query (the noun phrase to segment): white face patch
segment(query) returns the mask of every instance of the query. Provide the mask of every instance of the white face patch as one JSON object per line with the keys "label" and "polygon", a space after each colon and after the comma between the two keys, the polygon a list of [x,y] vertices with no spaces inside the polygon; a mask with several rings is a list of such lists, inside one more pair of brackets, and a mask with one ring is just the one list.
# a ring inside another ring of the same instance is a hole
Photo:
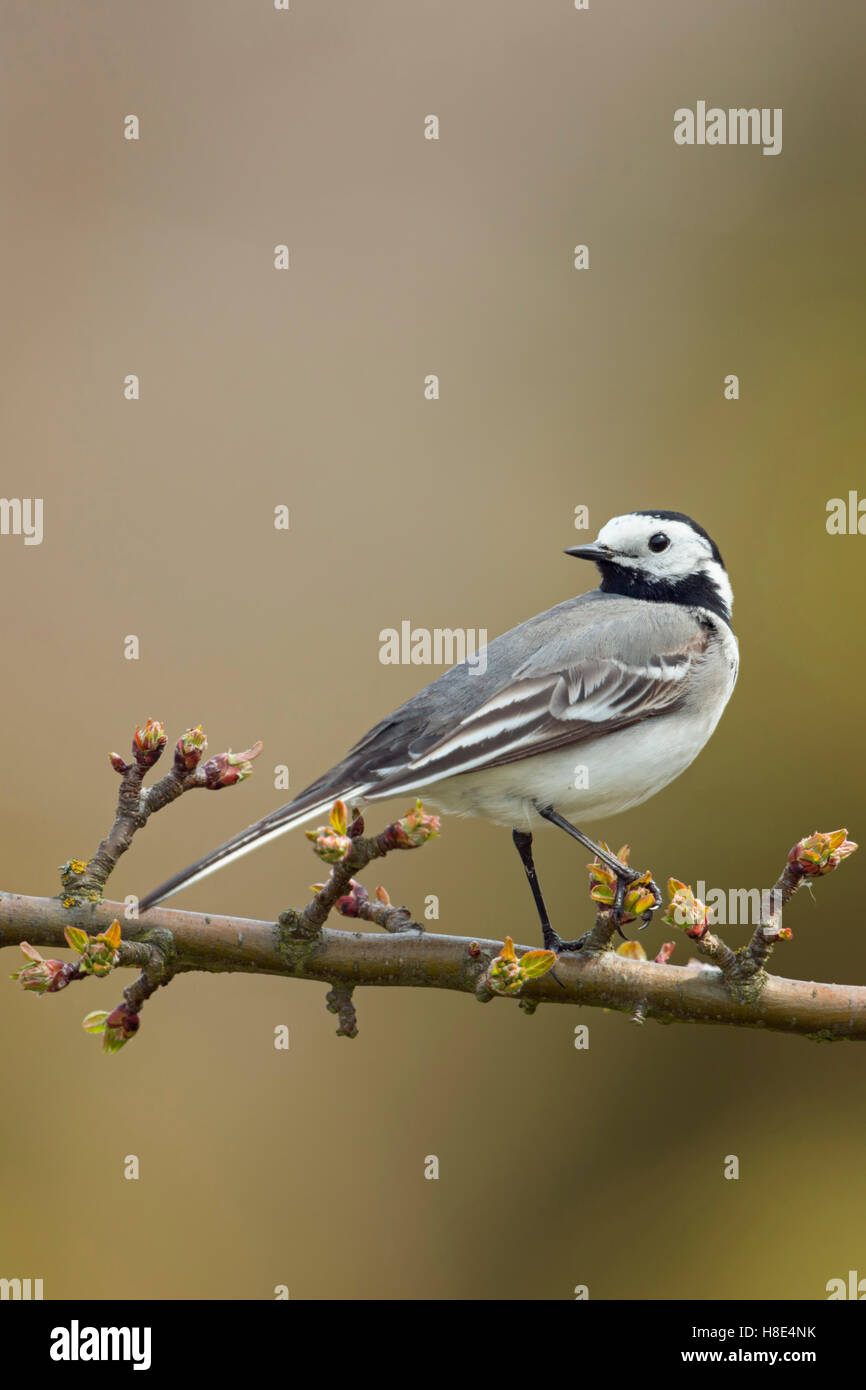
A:
{"label": "white face patch", "polygon": [[[649,583],[675,583],[703,573],[712,582],[729,611],[733,602],[732,589],[725,570],[714,557],[712,543],[685,522],[631,513],[611,519],[599,532],[598,543],[609,547],[615,553],[612,557],[619,566],[640,571],[642,578]],[[660,549],[653,549],[649,543],[656,537],[667,537],[668,544]]]}

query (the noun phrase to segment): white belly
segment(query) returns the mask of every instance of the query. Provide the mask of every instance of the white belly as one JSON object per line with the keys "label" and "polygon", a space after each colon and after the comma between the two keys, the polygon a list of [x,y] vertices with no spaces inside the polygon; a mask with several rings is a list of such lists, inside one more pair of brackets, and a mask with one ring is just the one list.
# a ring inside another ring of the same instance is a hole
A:
{"label": "white belly", "polygon": [[562,815],[582,828],[585,823],[629,809],[643,802],[672,781],[689,766],[709,738],[721,713],[721,708],[712,718],[703,713],[686,720],[681,716],[651,720],[568,749],[558,750],[480,772],[469,772],[418,790],[426,806],[447,814],[479,816],[507,826],[532,829],[548,823],[539,817],[534,805],[551,805]]}

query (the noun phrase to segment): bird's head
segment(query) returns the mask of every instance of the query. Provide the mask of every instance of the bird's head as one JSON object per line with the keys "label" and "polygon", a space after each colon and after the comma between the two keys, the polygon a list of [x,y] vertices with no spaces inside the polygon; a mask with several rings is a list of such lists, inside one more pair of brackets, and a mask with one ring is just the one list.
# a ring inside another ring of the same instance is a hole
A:
{"label": "bird's head", "polygon": [[651,601],[672,602],[706,608],[730,622],[733,594],[719,549],[705,530],[685,514],[666,510],[646,510],[614,517],[603,526],[594,542],[567,549],[566,554],[594,561],[602,576],[601,590]]}

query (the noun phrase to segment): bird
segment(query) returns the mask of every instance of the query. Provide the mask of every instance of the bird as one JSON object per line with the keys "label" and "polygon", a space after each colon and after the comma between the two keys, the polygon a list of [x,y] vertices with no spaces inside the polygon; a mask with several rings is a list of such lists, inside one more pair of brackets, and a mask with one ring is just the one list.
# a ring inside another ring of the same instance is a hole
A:
{"label": "bird", "polygon": [[[594,563],[600,576],[599,587],[563,601],[490,641],[483,662],[456,664],[368,731],[338,762],[293,799],[185,868],[139,901],[141,913],[271,839],[321,815],[338,799],[358,807],[411,792],[440,813],[481,817],[510,828],[538,913],[545,948],[557,952],[580,950],[586,936],[566,942],[551,925],[534,861],[533,836],[540,827],[556,826],[590,850],[615,876],[614,923],[621,927],[625,891],[642,875],[579,828],[589,822],[637,807],[676,778],[691,764],[713,733],[733,691],[738,673],[738,644],[732,628],[733,591],[718,547],[704,528],[681,511],[641,510],[613,517],[600,530],[595,541],[566,548],[564,554]],[[641,917],[646,925],[663,899],[650,879],[653,904]]]}

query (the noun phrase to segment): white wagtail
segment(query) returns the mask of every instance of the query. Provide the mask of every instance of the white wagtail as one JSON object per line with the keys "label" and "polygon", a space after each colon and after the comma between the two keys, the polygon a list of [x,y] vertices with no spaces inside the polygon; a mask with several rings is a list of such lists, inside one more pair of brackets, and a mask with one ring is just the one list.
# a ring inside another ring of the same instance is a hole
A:
{"label": "white wagtail", "polygon": [[[563,942],[551,927],[532,858],[532,831],[548,822],[558,826],[595,854],[618,878],[614,920],[619,922],[624,891],[639,875],[572,825],[638,806],[686,769],[709,739],[734,688],[739,652],[731,627],[732,590],[717,546],[702,528],[681,512],[636,511],[608,521],[594,543],[573,547],[564,553],[595,562],[602,576],[601,587],[561,603],[493,640],[486,648],[486,667],[457,664],[369,731],[342,760],[296,797],[179,873],[141,900],[142,911],[276,836],[325,812],[337,798],[356,805],[413,792],[440,812],[480,816],[510,827],[531,888],[548,950],[579,949],[579,942]],[[652,884],[656,908],[662,897]]]}

